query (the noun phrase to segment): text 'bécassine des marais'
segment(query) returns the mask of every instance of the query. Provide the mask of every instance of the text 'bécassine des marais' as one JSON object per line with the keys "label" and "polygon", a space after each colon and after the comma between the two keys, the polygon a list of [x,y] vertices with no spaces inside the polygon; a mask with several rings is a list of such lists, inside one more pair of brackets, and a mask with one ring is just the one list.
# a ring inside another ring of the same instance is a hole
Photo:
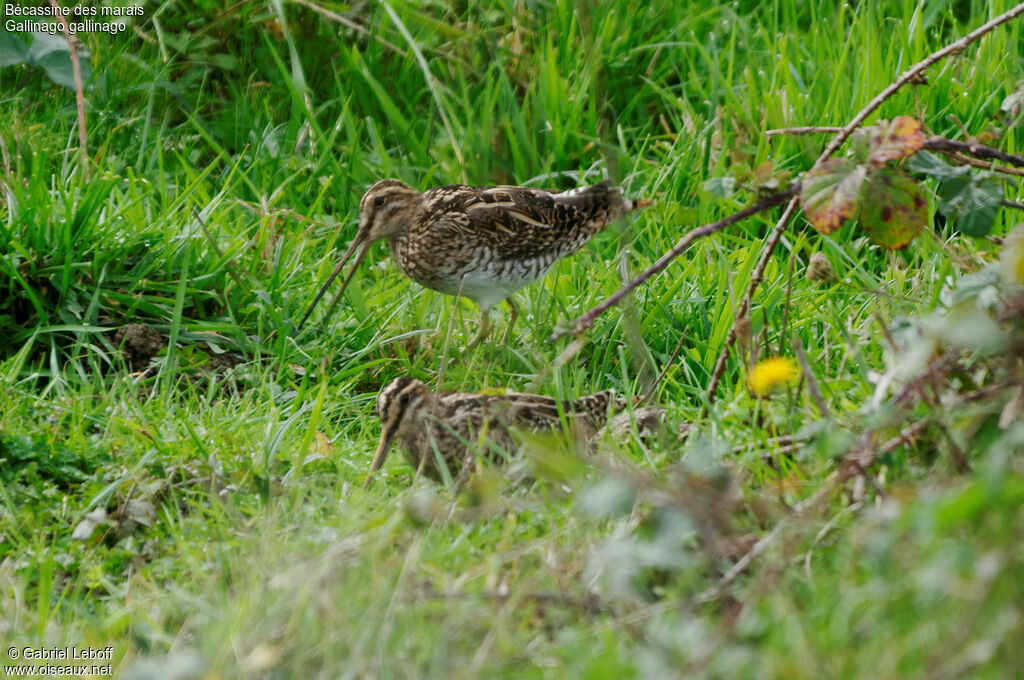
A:
{"label": "text 'b\u00e9cassine des marais'", "polygon": [[[36,6],[29,6],[13,3],[4,3],[4,28],[8,31],[18,31],[54,33],[61,31],[59,26],[32,21],[38,19],[65,17],[67,30],[71,33],[101,31],[118,33],[126,27],[120,24],[116,27],[96,23],[88,19],[97,18],[140,17],[144,15],[143,5],[117,6],[86,6],[78,4],[71,6],[55,6],[47,4]],[[76,22],[76,19],[85,20]]]}

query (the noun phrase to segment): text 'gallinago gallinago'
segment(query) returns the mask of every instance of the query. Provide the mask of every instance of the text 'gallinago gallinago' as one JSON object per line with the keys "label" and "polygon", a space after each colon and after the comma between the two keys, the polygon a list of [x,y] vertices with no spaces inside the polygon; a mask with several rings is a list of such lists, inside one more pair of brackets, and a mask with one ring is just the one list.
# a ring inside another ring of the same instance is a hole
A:
{"label": "text 'gallinago gallinago'", "polygon": [[489,329],[489,309],[512,293],[544,276],[557,260],[578,250],[593,236],[615,220],[648,203],[624,198],[622,190],[606,182],[561,193],[513,186],[477,187],[458,185],[438,187],[422,193],[400,181],[391,179],[376,183],[361,199],[359,225],[353,242],[299,323],[300,330],[331,283],[358,249],[358,256],[328,311],[329,316],[355,271],[375,241],[387,238],[395,262],[408,277],[425,287],[450,295],[461,295],[477,302],[482,312],[481,327],[471,346],[484,337]]}
{"label": "text 'gallinago gallinago'", "polygon": [[380,469],[391,446],[397,442],[410,465],[417,470],[421,467],[428,477],[440,481],[443,477],[435,451],[440,455],[451,476],[456,475],[468,458],[478,451],[485,457],[500,460],[519,449],[519,442],[509,430],[533,431],[558,430],[567,424],[575,436],[590,438],[606,423],[609,408],[622,410],[626,402],[608,389],[573,400],[560,400],[547,396],[519,393],[484,395],[469,393],[431,392],[421,380],[402,376],[388,384],[378,395],[376,409],[381,422],[381,437],[363,487],[368,487],[374,474]]}

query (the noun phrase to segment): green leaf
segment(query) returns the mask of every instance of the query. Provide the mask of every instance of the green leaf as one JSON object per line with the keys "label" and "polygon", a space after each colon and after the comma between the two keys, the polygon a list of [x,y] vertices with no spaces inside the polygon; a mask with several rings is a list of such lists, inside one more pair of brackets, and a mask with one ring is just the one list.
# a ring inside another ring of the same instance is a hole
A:
{"label": "green leaf", "polygon": [[224,53],[220,53],[218,54],[214,54],[211,58],[211,62],[220,69],[227,70],[236,70],[238,67],[238,61],[234,56]]}
{"label": "green leaf", "polygon": [[926,196],[922,187],[910,177],[901,171],[882,167],[872,174],[864,185],[861,200],[860,222],[874,243],[890,249],[897,249],[906,246],[926,226],[928,217]]}
{"label": "green leaf", "polygon": [[858,163],[866,164],[868,162],[871,150],[869,143],[869,134],[866,128],[861,128],[854,131],[851,138],[851,149],[853,156]]}
{"label": "green leaf", "polygon": [[736,178],[729,176],[724,177],[713,177],[705,181],[702,186],[706,192],[717,198],[726,199],[731,196],[735,188],[737,182]]}
{"label": "green leaf", "polygon": [[65,39],[59,35],[52,35],[45,33],[32,33],[33,39],[31,45],[28,49],[29,53],[34,61],[54,52],[69,52],[69,48]]}
{"label": "green leaf", "polygon": [[1003,198],[1003,190],[1001,184],[992,178],[972,174],[964,177],[959,177],[940,184],[938,192],[941,199],[937,210],[948,218],[955,219],[956,227],[966,235],[978,237],[987,235],[991,229]]}
{"label": "green leaf", "polygon": [[812,168],[803,178],[800,198],[802,207],[809,221],[820,233],[829,234],[836,230],[857,211],[861,186],[867,173],[867,167],[856,163],[850,159],[834,158]]}
{"label": "green leaf", "polygon": [[[33,41],[28,50],[32,64],[44,69],[50,79],[55,83],[73,90],[75,86],[70,50],[64,38],[60,36],[53,36],[43,33],[33,33]],[[78,53],[83,84],[87,82],[92,74],[87,51],[82,50]]]}
{"label": "green leaf", "polygon": [[1011,93],[1001,102],[1000,109],[1008,118],[1015,118],[1024,108],[1024,82],[1018,82],[1015,90]]}
{"label": "green leaf", "polygon": [[5,31],[0,32],[0,68],[13,65],[31,63],[31,58],[28,49],[18,35]]}
{"label": "green leaf", "polygon": [[906,166],[909,170],[927,175],[939,181],[946,181],[967,175],[970,171],[969,166],[954,166],[947,163],[940,157],[928,151],[919,151],[910,158]]}
{"label": "green leaf", "polygon": [[[51,52],[36,61],[36,65],[44,69],[50,79],[57,84],[73,90],[75,89],[74,73],[69,51],[63,52]],[[80,65],[83,84],[88,81],[91,71],[86,60],[80,59]]]}

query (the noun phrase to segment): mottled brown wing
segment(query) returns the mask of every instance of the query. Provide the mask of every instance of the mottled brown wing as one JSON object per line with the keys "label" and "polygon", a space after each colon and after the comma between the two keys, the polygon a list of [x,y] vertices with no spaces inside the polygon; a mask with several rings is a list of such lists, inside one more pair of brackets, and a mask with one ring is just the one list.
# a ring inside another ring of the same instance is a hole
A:
{"label": "mottled brown wing", "polygon": [[606,422],[609,404],[614,404],[618,409],[624,406],[610,389],[573,400],[559,400],[547,396],[519,393],[510,393],[503,396],[485,397],[489,400],[488,409],[490,414],[509,426],[521,428],[549,429],[561,427],[563,416],[568,424],[581,419],[594,426],[599,426]]}
{"label": "mottled brown wing", "polygon": [[424,193],[430,207],[417,227],[440,241],[463,244],[463,248],[476,254],[481,248],[488,250],[499,260],[529,260],[548,257],[555,259],[576,250],[611,221],[625,213],[621,193],[605,181],[596,185],[571,192],[555,193],[544,190],[510,186],[482,187],[449,186],[437,188]]}

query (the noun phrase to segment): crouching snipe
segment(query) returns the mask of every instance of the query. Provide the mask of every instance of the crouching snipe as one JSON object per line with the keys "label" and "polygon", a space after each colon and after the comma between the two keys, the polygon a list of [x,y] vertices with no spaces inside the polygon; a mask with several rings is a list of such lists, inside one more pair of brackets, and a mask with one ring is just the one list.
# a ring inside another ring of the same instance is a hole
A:
{"label": "crouching snipe", "polygon": [[474,457],[474,451],[494,460],[518,449],[518,442],[511,431],[555,431],[567,425],[577,437],[590,438],[606,423],[609,407],[621,411],[626,403],[609,390],[599,392],[573,400],[560,400],[547,396],[519,393],[496,395],[444,392],[433,394],[421,380],[402,376],[394,380],[381,391],[377,399],[376,410],[381,422],[381,437],[363,487],[368,487],[375,473],[380,469],[391,446],[397,442],[411,467],[440,482],[443,477],[438,457],[453,478],[465,463]]}

